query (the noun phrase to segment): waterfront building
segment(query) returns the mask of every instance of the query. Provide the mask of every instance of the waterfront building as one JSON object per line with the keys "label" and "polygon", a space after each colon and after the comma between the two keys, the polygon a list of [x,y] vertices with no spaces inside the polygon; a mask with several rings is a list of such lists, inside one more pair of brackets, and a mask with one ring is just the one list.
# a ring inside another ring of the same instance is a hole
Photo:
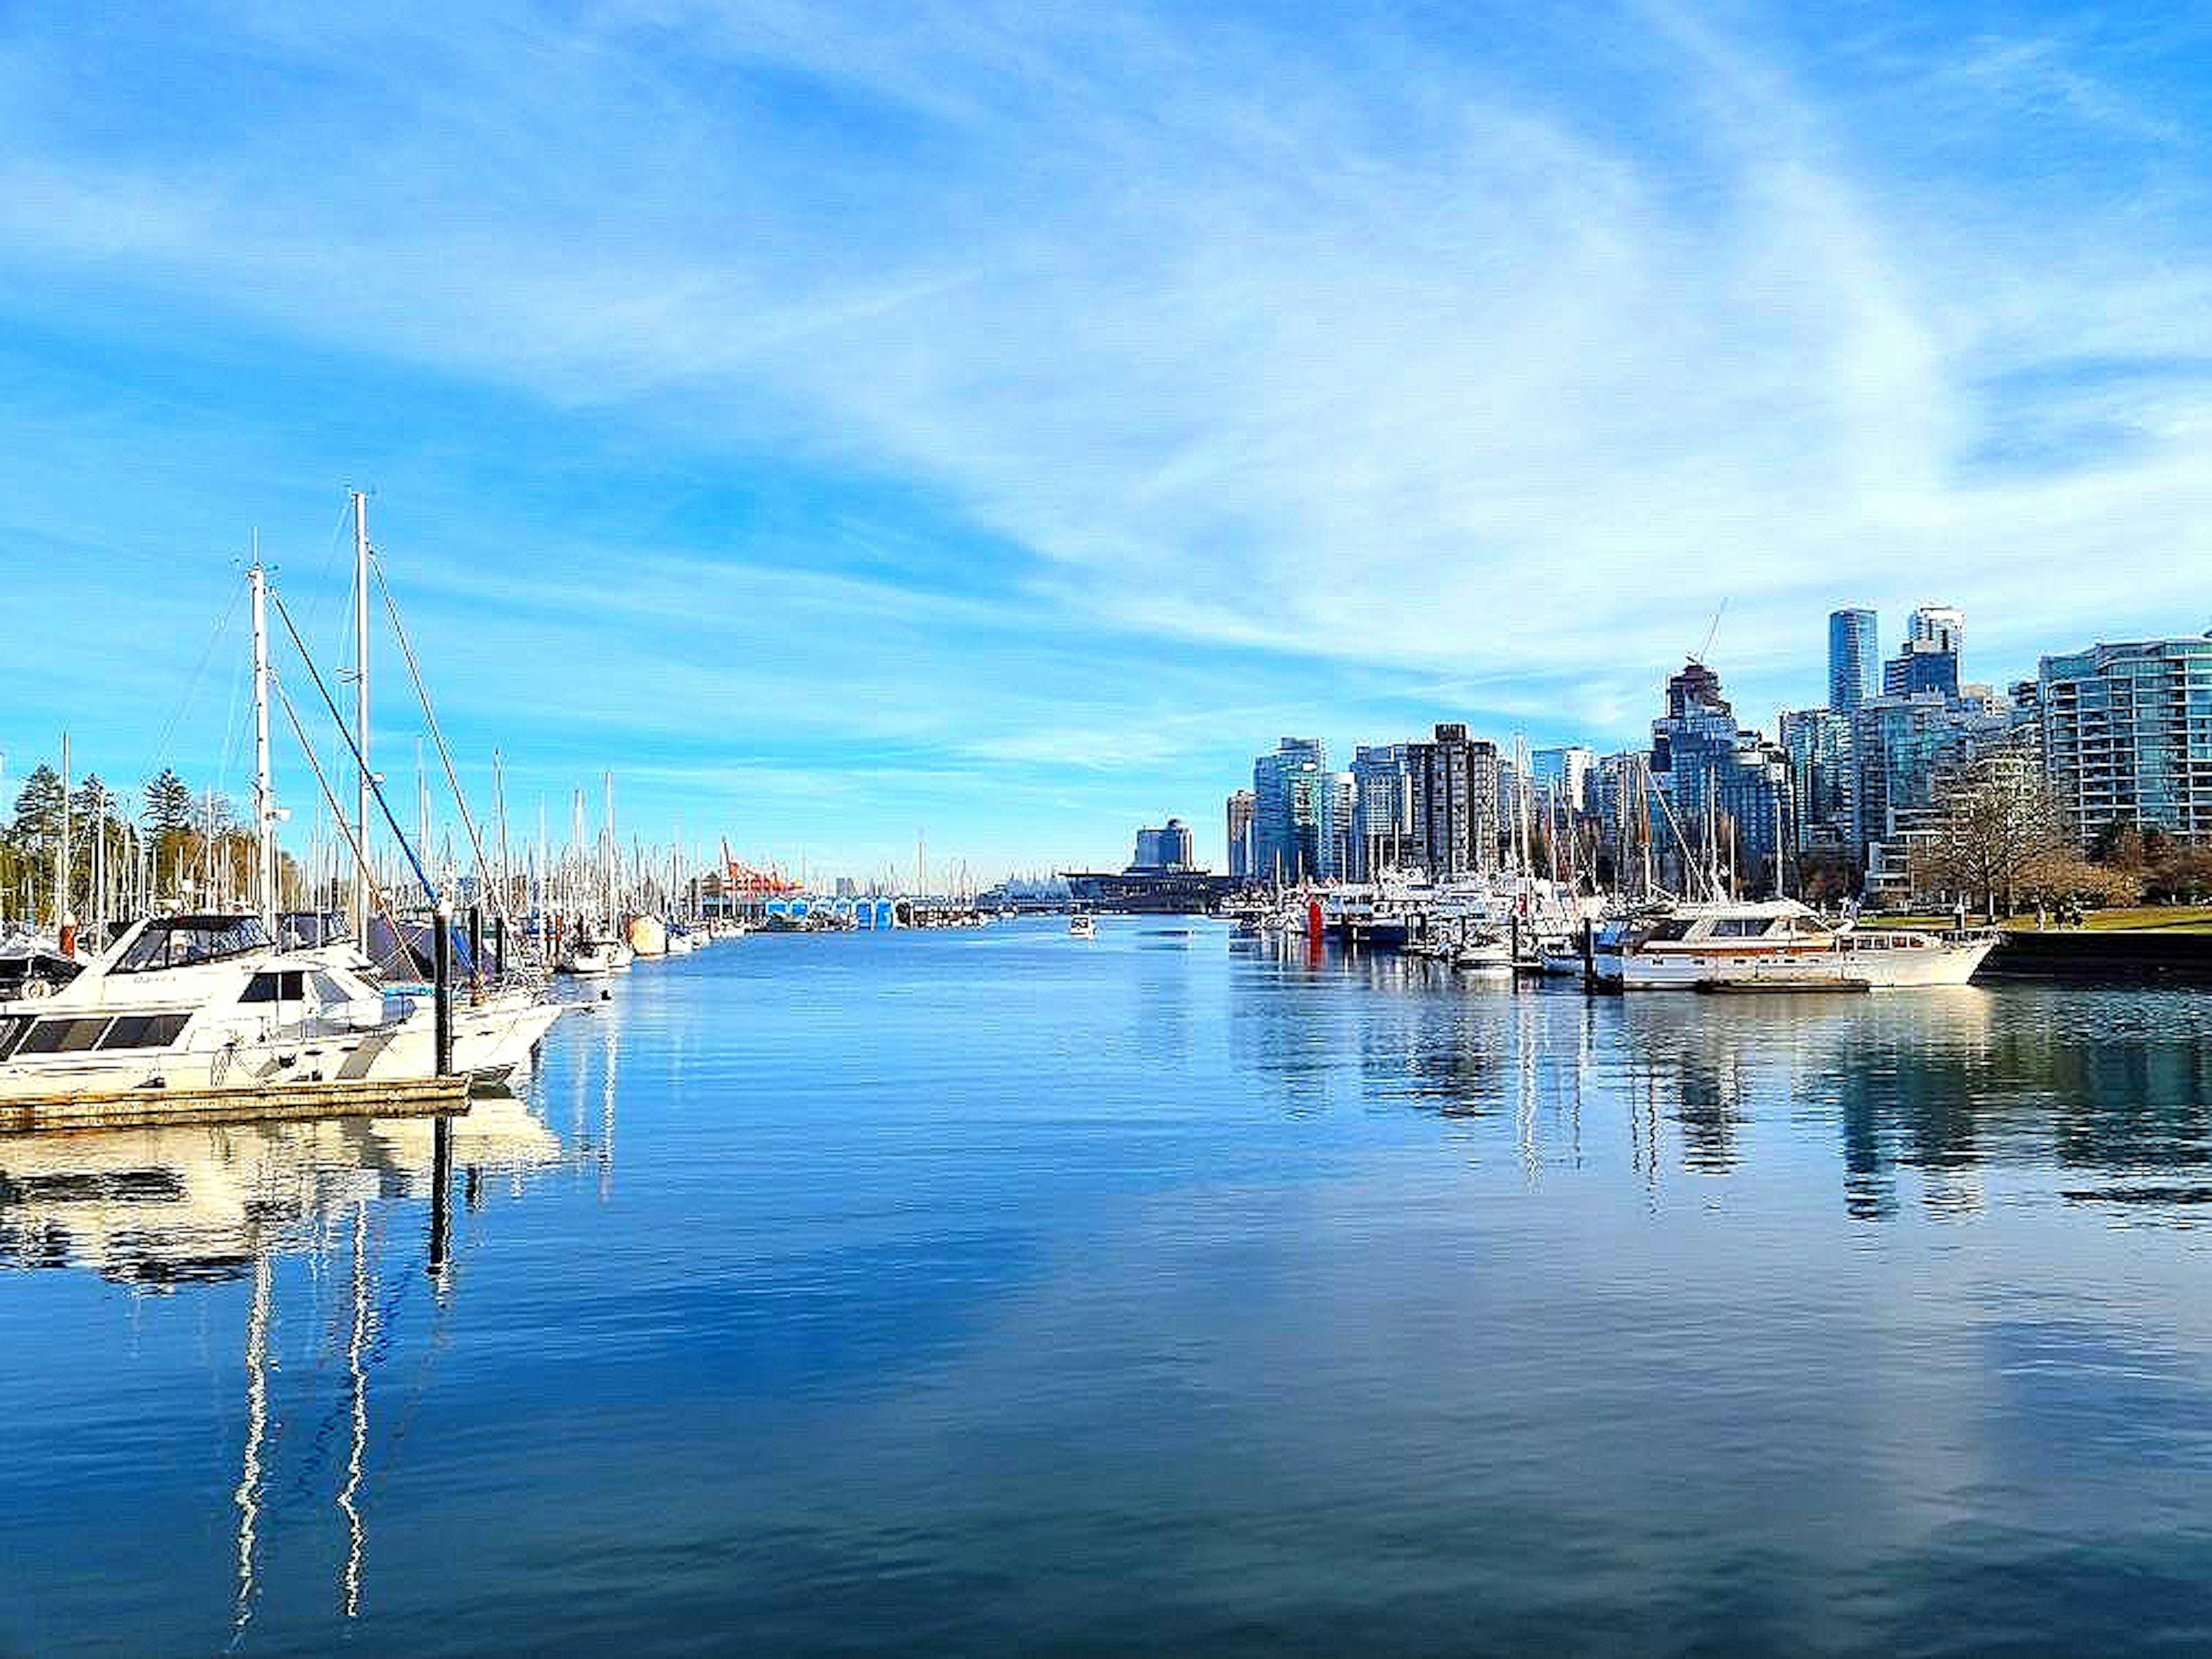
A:
{"label": "waterfront building", "polygon": [[1290,883],[1324,878],[1332,861],[1334,790],[1323,742],[1318,738],[1284,738],[1274,752],[1257,757],[1254,767],[1253,875],[1259,879]]}
{"label": "waterfront building", "polygon": [[1964,623],[1962,612],[1949,605],[1923,605],[1910,614],[1908,636],[1898,656],[1882,665],[1882,696],[1911,696],[1931,693],[1954,699],[1960,695],[1960,669],[1963,653]]}
{"label": "waterfront building", "polygon": [[2154,825],[2174,836],[2197,841],[2212,840],[2212,637],[2185,637],[2110,644],[2041,659],[2037,696],[2045,772],[2084,842],[2114,823]]}
{"label": "waterfront building", "polygon": [[1324,875],[1335,879],[1353,879],[1361,873],[1354,832],[1357,782],[1352,774],[1346,770],[1329,774],[1329,834],[1324,861]]}
{"label": "waterfront building", "polygon": [[1435,879],[1490,873],[1498,867],[1499,842],[1500,760],[1494,743],[1471,738],[1465,724],[1446,723],[1435,726],[1431,739],[1406,744],[1413,840],[1417,857]]}
{"label": "waterfront building", "polygon": [[1790,771],[1786,754],[1758,733],[1741,727],[1712,669],[1693,658],[1667,684],[1667,714],[1654,721],[1649,769],[1673,822],[1663,836],[1656,836],[1658,855],[1669,883],[1682,890],[1698,886],[1704,872],[1717,871],[1723,880],[1753,892],[1773,884],[1789,836]]}
{"label": "waterfront building", "polygon": [[1881,675],[1877,613],[1870,608],[1846,608],[1835,611],[1829,615],[1829,708],[1845,714],[1880,692]]}
{"label": "waterfront building", "polygon": [[1883,696],[1854,711],[1850,736],[1852,851],[1863,866],[1881,862],[1876,847],[1934,829],[1941,816],[1946,781],[1972,758],[2005,745],[2015,726],[2007,714],[1993,714],[1984,705],[1929,690],[1907,696]]}
{"label": "waterfront building", "polygon": [[1355,878],[1370,879],[1396,867],[1409,855],[1413,824],[1407,744],[1358,746],[1350,769],[1354,782],[1352,851]]}
{"label": "waterfront building", "polygon": [[1817,851],[1842,854],[1849,846],[1851,829],[1851,719],[1832,707],[1784,712],[1779,720],[1778,743],[1790,762],[1792,848],[1800,854]]}
{"label": "waterfront building", "polygon": [[1171,817],[1164,826],[1140,828],[1137,834],[1134,856],[1130,867],[1133,870],[1170,871],[1188,870],[1195,866],[1192,831],[1178,819]]}
{"label": "waterfront building", "polygon": [[1226,804],[1227,867],[1231,878],[1240,881],[1251,879],[1254,875],[1253,840],[1255,796],[1250,789],[1240,789],[1229,795]]}

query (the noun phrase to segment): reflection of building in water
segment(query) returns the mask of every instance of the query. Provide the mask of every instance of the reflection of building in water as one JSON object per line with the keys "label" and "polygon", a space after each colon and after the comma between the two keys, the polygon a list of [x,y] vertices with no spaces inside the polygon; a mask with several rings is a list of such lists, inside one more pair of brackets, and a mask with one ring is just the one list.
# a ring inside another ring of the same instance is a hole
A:
{"label": "reflection of building in water", "polygon": [[282,1443],[282,1413],[272,1413],[270,1337],[276,1310],[275,1261],[282,1254],[313,1255],[328,1247],[331,1224],[349,1221],[350,1284],[345,1365],[349,1453],[335,1499],[348,1538],[337,1596],[346,1618],[360,1613],[368,1534],[362,1494],[369,1448],[371,1371],[379,1354],[377,1278],[369,1230],[372,1199],[428,1199],[433,1278],[441,1273],[452,1170],[457,1162],[467,1170],[473,1207],[484,1170],[520,1177],[562,1160],[561,1140],[512,1095],[481,1097],[459,1118],[355,1119],[0,1137],[0,1264],[31,1268],[81,1267],[136,1289],[172,1292],[180,1286],[252,1277],[252,1297],[243,1334],[245,1427],[238,1481],[230,1496],[235,1513],[234,1628],[241,1631],[255,1613],[272,1449]]}

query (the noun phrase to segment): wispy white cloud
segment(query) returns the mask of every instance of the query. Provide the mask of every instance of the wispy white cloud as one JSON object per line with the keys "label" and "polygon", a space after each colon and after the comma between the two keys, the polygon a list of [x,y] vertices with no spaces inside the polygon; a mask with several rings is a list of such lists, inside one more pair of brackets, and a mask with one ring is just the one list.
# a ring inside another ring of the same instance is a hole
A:
{"label": "wispy white cloud", "polygon": [[[958,736],[912,711],[910,680],[860,681],[840,720],[1010,763],[1051,752],[1051,699],[1003,635],[1073,629],[1334,664],[1464,691],[1496,716],[1634,726],[1656,678],[1729,601],[1717,656],[1752,709],[1817,692],[1821,612],[1832,602],[1944,598],[1966,605],[1991,672],[2099,631],[2203,627],[2196,572],[2212,552],[2212,304],[2198,147],[2157,88],[2124,85],[2075,34],[2039,28],[1936,52],[1902,14],[1855,42],[1806,43],[1785,13],[1655,3],[1588,14],[1570,42],[1533,16],[1449,39],[1410,15],[1271,24],[1181,8],[625,1],[558,18],[531,9],[362,8],[307,29],[289,8],[259,14],[247,56],[295,91],[184,146],[82,118],[101,67],[66,38],[19,45],[0,108],[0,260],[18,275],[88,281],[489,381],[740,454],[915,484],[945,517],[1012,550],[1006,576],[979,595],[771,564],[778,617],[861,613],[991,641],[1022,665],[954,712],[981,725]],[[2041,179],[2006,164],[2008,145],[2051,120],[2097,131],[2168,213],[2087,185],[2049,216]],[[682,623],[712,549],[625,560],[604,605],[636,628]],[[1091,692],[1092,751],[1165,768],[1205,750],[1204,733]],[[677,642],[671,703],[694,711],[800,672],[785,657],[759,673]],[[440,578],[455,602],[505,576]],[[591,584],[554,580],[539,598],[565,605]],[[210,101],[240,93],[209,59]]]}

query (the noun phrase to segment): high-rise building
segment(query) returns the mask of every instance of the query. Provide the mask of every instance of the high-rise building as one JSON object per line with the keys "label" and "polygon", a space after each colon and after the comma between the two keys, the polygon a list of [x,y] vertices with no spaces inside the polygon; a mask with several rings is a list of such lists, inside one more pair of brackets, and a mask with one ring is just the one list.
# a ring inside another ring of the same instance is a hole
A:
{"label": "high-rise building", "polygon": [[1960,668],[1963,653],[1964,614],[1950,605],[1923,605],[1910,614],[1908,636],[1898,656],[1884,663],[1882,669],[1882,696],[1910,696],[1932,693],[1954,700],[1960,696]]}
{"label": "high-rise building", "polygon": [[1419,859],[1435,878],[1488,873],[1498,866],[1499,845],[1499,758],[1494,743],[1470,738],[1465,724],[1449,723],[1435,726],[1432,739],[1406,744],[1413,838]]}
{"label": "high-rise building", "polygon": [[1407,769],[1407,744],[1359,745],[1350,769],[1355,782],[1352,842],[1356,878],[1370,879],[1413,858],[1411,789]]}
{"label": "high-rise building", "polygon": [[1238,789],[1226,799],[1227,871],[1232,880],[1249,880],[1254,875],[1253,841],[1255,796],[1252,790]]}
{"label": "high-rise building", "polygon": [[2038,682],[2045,772],[2084,842],[2114,823],[2154,825],[2177,836],[2199,841],[2212,839],[2212,638],[2194,636],[2096,646],[2086,651],[2042,658]]}
{"label": "high-rise building", "polygon": [[1194,866],[1194,840],[1190,830],[1177,818],[1170,817],[1164,827],[1139,829],[1131,869],[1146,871],[1186,871]]}
{"label": "high-rise building", "polygon": [[1953,606],[1931,605],[1917,607],[1909,617],[1908,642],[1962,659],[1965,623],[1962,611]]}
{"label": "high-rise building", "polygon": [[1790,800],[1794,849],[1800,854],[1817,849],[1839,854],[1849,847],[1851,831],[1851,717],[1832,708],[1784,712],[1780,717],[1778,738],[1790,767]]}
{"label": "high-rise building", "polygon": [[1672,822],[1656,850],[1677,887],[1692,888],[1709,869],[1747,891],[1773,885],[1779,873],[1781,853],[1789,843],[1790,769],[1786,755],[1756,732],[1740,727],[1713,670],[1692,658],[1667,686],[1668,714],[1653,723],[1650,769]]}
{"label": "high-rise building", "polygon": [[1324,875],[1335,879],[1364,879],[1364,871],[1356,842],[1354,823],[1357,799],[1357,781],[1352,772],[1342,771],[1329,774],[1328,837],[1325,846]]}
{"label": "high-rise building", "polygon": [[1863,866],[1876,855],[1881,846],[1935,828],[1942,815],[1945,783],[1978,756],[2004,746],[2014,726],[2008,718],[1977,703],[1927,690],[1909,696],[1884,696],[1863,705],[1852,716],[1850,744],[1852,852]]}
{"label": "high-rise building", "polygon": [[1869,608],[1846,608],[1835,611],[1829,615],[1829,708],[1846,713],[1880,691],[1881,666],[1877,612]]}
{"label": "high-rise building", "polygon": [[1536,805],[1541,813],[1555,805],[1564,815],[1578,815],[1589,810],[1587,796],[1590,776],[1597,759],[1594,750],[1580,744],[1534,749],[1530,757],[1532,781],[1540,797]]}
{"label": "high-rise building", "polygon": [[1254,769],[1253,875],[1259,879],[1289,883],[1321,878],[1329,872],[1328,849],[1333,841],[1333,789],[1322,740],[1284,738],[1274,752],[1257,757]]}

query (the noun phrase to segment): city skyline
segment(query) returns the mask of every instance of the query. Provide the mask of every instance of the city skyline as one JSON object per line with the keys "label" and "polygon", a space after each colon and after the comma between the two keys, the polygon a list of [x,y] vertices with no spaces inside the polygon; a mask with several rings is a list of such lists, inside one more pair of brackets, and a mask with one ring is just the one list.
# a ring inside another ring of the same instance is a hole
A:
{"label": "city skyline", "polygon": [[[254,529],[322,650],[337,650],[345,489],[373,488],[372,526],[476,789],[499,748],[519,818],[615,772],[623,828],[854,872],[910,863],[915,831],[979,872],[1111,860],[1137,825],[1180,815],[1222,868],[1221,798],[1279,735],[1317,732],[1338,757],[1458,720],[1492,739],[1627,748],[1725,600],[1711,658],[1748,724],[1820,702],[1828,611],[1869,605],[1888,656],[1913,605],[1956,604],[1971,621],[1967,678],[2002,687],[2051,654],[2212,624],[2188,575],[2212,550],[2212,480],[2192,436],[2211,408],[2204,167],[2189,137],[2203,24],[2122,25],[2027,6],[1957,20],[1897,7],[1838,37],[1779,8],[1498,19],[1476,42],[1417,12],[1338,20],[1123,8],[1036,21],[1018,11],[732,6],[667,15],[365,8],[307,27],[272,11],[160,32],[76,17],[18,29],[6,49],[4,511],[19,673],[0,735],[13,781],[59,744],[119,787],[165,763],[237,793],[238,632],[194,682]],[[411,759],[416,724],[392,699],[388,753]],[[311,805],[312,780],[280,755],[287,802]]]}

